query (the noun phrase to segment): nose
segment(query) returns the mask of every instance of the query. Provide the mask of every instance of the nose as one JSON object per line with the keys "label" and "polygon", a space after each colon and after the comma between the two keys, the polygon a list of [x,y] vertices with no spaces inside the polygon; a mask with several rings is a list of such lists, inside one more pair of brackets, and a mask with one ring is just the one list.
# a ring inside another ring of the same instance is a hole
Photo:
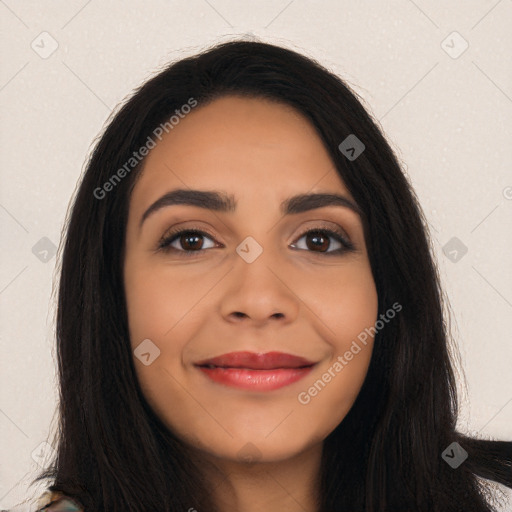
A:
{"label": "nose", "polygon": [[[232,312],[230,315],[236,318],[243,318],[247,317],[249,318],[251,317],[247,314],[243,312],[237,311]],[[270,315],[270,318],[284,318],[284,314],[280,312],[277,312]]]}
{"label": "nose", "polygon": [[300,300],[292,289],[293,282],[291,273],[285,269],[286,262],[277,264],[276,260],[265,256],[265,251],[254,262],[248,263],[240,258],[226,278],[228,280],[224,288],[221,305],[221,314],[226,321],[233,323],[243,323],[261,327],[269,322],[273,324],[278,321],[282,324],[292,323],[297,317],[300,305]]}

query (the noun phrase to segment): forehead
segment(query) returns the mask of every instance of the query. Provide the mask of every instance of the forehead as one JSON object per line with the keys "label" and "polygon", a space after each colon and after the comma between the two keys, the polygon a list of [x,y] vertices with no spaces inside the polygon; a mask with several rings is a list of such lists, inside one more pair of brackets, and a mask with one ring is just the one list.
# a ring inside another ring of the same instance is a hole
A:
{"label": "forehead", "polygon": [[350,195],[336,171],[319,135],[309,120],[290,106],[264,99],[228,96],[216,100],[204,106],[198,106],[185,116],[159,141],[146,158],[141,176],[136,185],[132,200],[147,202],[156,196],[173,188],[224,188],[240,196],[252,191],[258,195],[271,193],[281,197],[312,190],[317,186]]}

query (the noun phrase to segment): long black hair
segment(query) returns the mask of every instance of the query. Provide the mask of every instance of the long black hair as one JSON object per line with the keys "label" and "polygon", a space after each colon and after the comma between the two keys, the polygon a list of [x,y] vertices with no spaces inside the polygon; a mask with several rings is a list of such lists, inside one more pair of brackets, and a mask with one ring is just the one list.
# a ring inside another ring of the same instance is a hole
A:
{"label": "long black hair", "polygon": [[[512,487],[512,442],[473,439],[456,431],[457,401],[449,334],[443,312],[444,301],[423,212],[394,152],[355,92],[341,79],[308,57],[278,46],[252,41],[231,41],[171,64],[141,86],[112,116],[92,152],[67,220],[58,290],[57,347],[60,394],[56,457],[53,466],[37,479],[51,478],[52,487],[81,501],[87,511],[181,511],[191,509],[216,511],[209,488],[200,475],[201,462],[167,429],[146,402],[137,381],[129,338],[122,269],[129,197],[145,160],[128,169],[125,165],[170,116],[193,99],[199,107],[220,97],[231,95],[268,99],[292,106],[308,118],[318,132],[340,176],[363,213],[364,233],[378,297],[379,316],[397,302],[404,308],[398,316],[376,335],[372,357],[364,384],[350,412],[324,442],[321,475],[321,512],[438,511],[491,512],[492,508],[485,481],[491,480]],[[348,159],[337,146],[353,133],[366,147],[357,159]],[[460,447],[468,453],[467,459],[455,470],[447,461]],[[111,178],[124,165],[121,180]]]}

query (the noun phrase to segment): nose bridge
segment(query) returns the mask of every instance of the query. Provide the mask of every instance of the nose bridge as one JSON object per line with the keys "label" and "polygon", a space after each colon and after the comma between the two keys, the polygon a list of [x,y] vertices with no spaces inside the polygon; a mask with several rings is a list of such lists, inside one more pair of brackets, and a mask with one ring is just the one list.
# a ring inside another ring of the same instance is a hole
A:
{"label": "nose bridge", "polygon": [[232,316],[237,318],[246,317],[259,321],[264,321],[272,317],[291,319],[297,314],[298,308],[297,299],[286,281],[286,273],[281,271],[285,263],[279,260],[278,251],[274,248],[264,248],[253,236],[247,236],[236,248],[237,258],[236,256],[230,278],[232,282],[223,298],[222,313],[224,317]]}

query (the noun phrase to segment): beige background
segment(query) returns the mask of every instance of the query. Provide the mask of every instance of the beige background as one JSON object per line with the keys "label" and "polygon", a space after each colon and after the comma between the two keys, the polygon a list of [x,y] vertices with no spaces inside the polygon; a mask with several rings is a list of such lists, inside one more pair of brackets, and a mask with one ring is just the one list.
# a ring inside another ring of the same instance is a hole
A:
{"label": "beige background", "polygon": [[[488,437],[512,439],[512,348],[510,330],[512,315],[512,143],[512,0],[450,1],[401,0],[366,2],[289,0],[275,1],[198,0],[186,1],[26,1],[0,0],[3,58],[0,76],[2,179],[0,210],[3,246],[0,276],[1,337],[0,426],[0,509],[31,510],[23,501],[31,495],[26,486],[49,449],[46,445],[56,402],[53,344],[53,299],[51,295],[56,261],[51,249],[58,246],[65,213],[90,146],[115,105],[163,64],[240,34],[254,34],[265,41],[278,43],[312,56],[346,79],[363,97],[398,152],[417,191],[431,227],[440,269],[453,311],[452,327],[460,348],[467,384],[459,428]],[[463,258],[459,248],[442,249],[455,236],[468,248]]]}

